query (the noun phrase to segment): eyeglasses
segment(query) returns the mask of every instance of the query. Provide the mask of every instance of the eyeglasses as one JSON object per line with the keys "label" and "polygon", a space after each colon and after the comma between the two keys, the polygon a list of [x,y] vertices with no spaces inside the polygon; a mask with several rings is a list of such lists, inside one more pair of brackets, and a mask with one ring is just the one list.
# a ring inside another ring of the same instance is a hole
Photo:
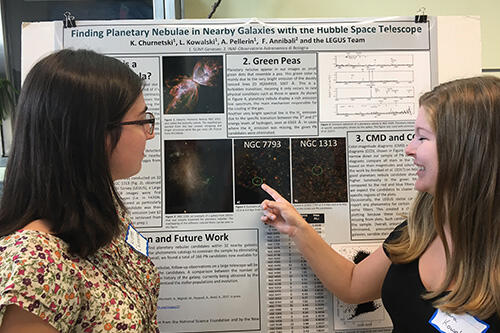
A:
{"label": "eyeglasses", "polygon": [[129,121],[118,123],[117,126],[128,125],[142,125],[148,135],[152,135],[154,132],[155,119],[154,115],[150,112],[145,112],[145,119],[141,120]]}

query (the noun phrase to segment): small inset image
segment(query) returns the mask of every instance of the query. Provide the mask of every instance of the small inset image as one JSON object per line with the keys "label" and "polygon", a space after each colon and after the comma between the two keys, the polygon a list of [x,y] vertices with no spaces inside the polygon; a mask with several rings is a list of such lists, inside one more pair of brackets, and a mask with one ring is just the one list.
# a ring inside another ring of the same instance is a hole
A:
{"label": "small inset image", "polygon": [[[359,304],[347,304],[334,297],[333,302],[334,309],[333,313],[334,327],[337,329],[349,331],[358,329],[361,327],[369,327],[380,332],[391,332],[391,330],[384,330],[383,328],[391,327],[392,325],[389,315],[385,310],[380,299]],[[376,250],[381,245],[377,244],[335,244],[331,246],[343,256],[357,264],[363,260]]]}
{"label": "small inset image", "polygon": [[163,59],[163,85],[164,107],[164,114],[190,114],[213,113],[224,113],[223,76],[223,56],[165,56]]}
{"label": "small inset image", "polygon": [[347,202],[347,182],[346,159],[346,147],[345,138],[304,138],[300,139],[292,139],[292,147],[293,203],[318,203],[341,202]]}
{"label": "small inset image", "polygon": [[166,214],[181,213],[200,213],[233,212],[232,153],[231,140],[169,140],[164,142],[165,170],[165,186],[166,190],[165,209]]}
{"label": "small inset image", "polygon": [[285,199],[290,200],[290,158],[289,139],[243,139],[239,140],[234,140],[235,167],[235,198],[236,204],[260,204],[265,198],[272,199],[260,186],[265,183],[277,190]]}

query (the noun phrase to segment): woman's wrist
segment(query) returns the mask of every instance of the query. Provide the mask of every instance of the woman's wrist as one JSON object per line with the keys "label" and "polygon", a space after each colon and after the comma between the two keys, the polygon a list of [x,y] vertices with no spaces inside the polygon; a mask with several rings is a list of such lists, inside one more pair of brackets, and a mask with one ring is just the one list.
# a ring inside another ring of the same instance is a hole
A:
{"label": "woman's wrist", "polygon": [[296,225],[293,231],[290,235],[290,238],[295,241],[301,238],[307,232],[310,227],[310,226],[299,214],[299,217]]}

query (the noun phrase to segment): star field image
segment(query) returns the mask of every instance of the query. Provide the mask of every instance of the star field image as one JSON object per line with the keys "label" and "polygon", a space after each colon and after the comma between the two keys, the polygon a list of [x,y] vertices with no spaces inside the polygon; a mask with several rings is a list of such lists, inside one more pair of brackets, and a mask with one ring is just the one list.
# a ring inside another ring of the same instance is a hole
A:
{"label": "star field image", "polygon": [[314,203],[347,202],[347,182],[346,159],[346,147],[345,138],[304,138],[300,139],[292,139],[292,169],[293,203]]}
{"label": "star field image", "polygon": [[265,199],[272,199],[269,195],[260,188],[261,183],[265,183],[276,189],[285,199],[290,200],[290,152],[288,139],[246,139],[244,140],[234,140],[235,172],[235,198],[236,204],[259,204]]}
{"label": "star field image", "polygon": [[163,87],[164,103],[165,107],[164,114],[188,114],[211,113],[224,113],[223,80],[222,72],[223,64],[223,56],[171,56],[163,58]]}
{"label": "star field image", "polygon": [[166,213],[200,213],[233,212],[232,155],[231,140],[224,139],[220,140],[164,140],[166,202],[165,207]]}

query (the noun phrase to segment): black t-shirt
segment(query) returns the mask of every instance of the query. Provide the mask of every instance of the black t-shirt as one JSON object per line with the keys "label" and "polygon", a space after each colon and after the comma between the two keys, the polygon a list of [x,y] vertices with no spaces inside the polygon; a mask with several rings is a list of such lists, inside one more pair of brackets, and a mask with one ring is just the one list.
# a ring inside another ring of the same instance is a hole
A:
{"label": "black t-shirt", "polygon": [[[432,300],[426,300],[421,297],[426,291],[419,275],[418,265],[419,259],[407,264],[391,264],[382,286],[382,300],[384,305],[392,320],[394,328],[392,332],[401,333],[435,333],[439,331],[429,323],[429,321],[437,309],[432,306]],[[500,318],[496,314],[491,317],[482,321],[490,325],[486,333],[500,332]],[[397,237],[402,229],[406,227],[406,221],[397,226],[394,230],[383,243],[389,243]],[[389,257],[388,253],[384,248],[385,253]]]}

